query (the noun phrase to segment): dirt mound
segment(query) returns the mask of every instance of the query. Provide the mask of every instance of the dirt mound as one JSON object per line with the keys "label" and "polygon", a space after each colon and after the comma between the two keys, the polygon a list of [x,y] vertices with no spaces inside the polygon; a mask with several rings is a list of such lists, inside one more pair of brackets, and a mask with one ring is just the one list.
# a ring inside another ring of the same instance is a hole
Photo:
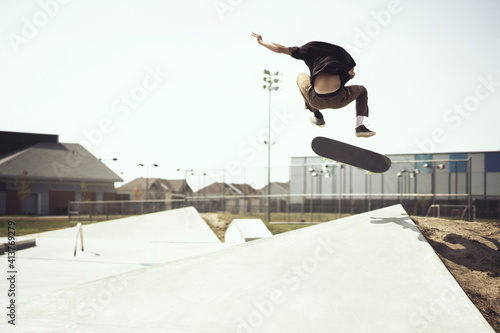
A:
{"label": "dirt mound", "polygon": [[468,222],[435,218],[411,217],[415,222],[430,244],[459,284],[496,332],[500,332],[500,223]]}
{"label": "dirt mound", "polygon": [[226,219],[221,216],[221,214],[213,213],[202,213],[201,216],[207,223],[219,239],[223,242],[224,242],[225,233],[229,225],[232,221],[233,220]]}

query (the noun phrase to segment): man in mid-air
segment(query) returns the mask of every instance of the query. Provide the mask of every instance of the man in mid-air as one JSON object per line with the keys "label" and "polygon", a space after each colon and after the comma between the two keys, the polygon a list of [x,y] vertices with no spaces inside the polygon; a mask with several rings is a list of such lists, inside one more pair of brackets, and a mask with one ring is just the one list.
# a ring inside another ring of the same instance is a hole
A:
{"label": "man in mid-air", "polygon": [[361,85],[344,85],[355,76],[354,69],[356,63],[349,53],[339,46],[323,42],[310,42],[300,47],[288,47],[275,43],[263,41],[262,36],[252,33],[259,44],[277,53],[282,53],[304,61],[309,68],[311,74],[300,73],[297,78],[297,83],[305,102],[306,109],[310,110],[313,114],[310,119],[312,123],[320,127],[325,127],[324,115],[318,110],[327,109],[339,109],[356,100],[356,122],[355,133],[357,137],[369,137],[377,134],[363,125],[364,118],[368,116],[367,89]]}

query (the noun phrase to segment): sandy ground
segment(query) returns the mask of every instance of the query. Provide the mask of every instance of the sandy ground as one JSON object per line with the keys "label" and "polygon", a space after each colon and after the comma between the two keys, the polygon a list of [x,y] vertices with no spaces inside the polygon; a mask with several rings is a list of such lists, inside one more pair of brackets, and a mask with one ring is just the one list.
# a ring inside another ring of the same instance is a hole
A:
{"label": "sandy ground", "polygon": [[472,301],[480,311],[496,332],[500,332],[500,223],[467,222],[434,218],[412,217],[415,222],[448,269]]}
{"label": "sandy ground", "polygon": [[[467,222],[435,218],[413,217],[412,218],[445,265],[496,332],[500,332],[500,223]],[[231,221],[226,221],[215,213],[200,214],[220,239],[224,242],[224,234]]]}
{"label": "sandy ground", "polygon": [[229,225],[232,221],[226,220],[220,217],[219,214],[215,213],[204,213],[200,214],[220,240],[224,243],[224,239],[225,233]]}

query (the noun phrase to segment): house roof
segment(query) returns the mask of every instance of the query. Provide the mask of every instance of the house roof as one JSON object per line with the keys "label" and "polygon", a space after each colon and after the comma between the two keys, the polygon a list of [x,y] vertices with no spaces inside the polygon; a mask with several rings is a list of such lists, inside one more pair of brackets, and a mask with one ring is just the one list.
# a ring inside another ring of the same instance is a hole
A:
{"label": "house roof", "polygon": [[58,143],[58,135],[40,134],[32,133],[10,132],[4,131],[0,131],[0,156],[27,148],[37,144],[41,142],[47,142]]}
{"label": "house roof", "polygon": [[247,184],[231,184],[235,187],[242,193],[240,194],[251,195],[255,195],[259,194],[259,191],[255,189],[251,186]]}
{"label": "house roof", "polygon": [[117,193],[130,193],[134,191],[137,188],[144,190],[146,189],[146,185],[147,183],[151,184],[153,183],[155,179],[153,178],[144,178],[140,177],[142,178],[137,178],[131,181],[120,186],[116,189]]}
{"label": "house roof", "polygon": [[223,194],[246,195],[253,195],[258,194],[258,191],[254,189],[254,188],[247,184],[234,184],[219,182],[215,182],[196,192],[195,194],[200,195],[220,194],[225,193]]}
{"label": "house roof", "polygon": [[208,195],[212,194],[219,194],[223,193],[227,186],[225,183],[215,182],[201,189],[194,194],[198,194]]}
{"label": "house roof", "polygon": [[53,142],[42,142],[26,148],[0,156],[0,178],[9,179],[16,179],[25,169],[28,173],[28,177],[35,180],[77,181],[96,182],[119,182],[123,180],[110,169],[79,144],[68,144]]}
{"label": "house roof", "polygon": [[[289,182],[274,182],[270,184],[271,195],[272,194],[281,194],[288,193],[289,191]],[[263,193],[267,193],[268,184],[260,190]]]}
{"label": "house roof", "polygon": [[[131,193],[137,188],[144,190],[148,187],[150,188],[154,185],[164,190],[165,192],[172,191],[172,193],[184,193],[184,189],[185,179],[178,179],[170,180],[158,178],[144,178],[140,177],[133,180],[117,188],[117,193]],[[192,190],[190,188],[188,184],[187,188],[188,192]]]}
{"label": "house roof", "polygon": [[172,180],[162,179],[159,178],[154,181],[162,187],[167,190],[171,190],[174,193],[183,193],[185,190],[185,185],[187,185],[187,190],[189,191],[191,190],[189,186],[184,179],[176,179]]}

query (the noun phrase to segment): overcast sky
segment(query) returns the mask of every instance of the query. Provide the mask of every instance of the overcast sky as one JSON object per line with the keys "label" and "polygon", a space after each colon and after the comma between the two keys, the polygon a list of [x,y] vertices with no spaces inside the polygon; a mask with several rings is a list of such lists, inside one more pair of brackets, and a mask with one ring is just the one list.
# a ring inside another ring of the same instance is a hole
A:
{"label": "overcast sky", "polygon": [[[500,2],[496,0],[310,0],[114,0],[56,0],[22,1],[0,0],[1,41],[0,46],[1,130],[53,134],[58,134],[61,142],[82,144],[127,181],[139,177],[184,178],[184,173],[175,170],[195,169],[190,181],[195,188],[221,178],[235,182],[247,181],[257,187],[264,185],[267,162],[267,138],[269,95],[262,87],[264,69],[282,72],[280,90],[272,93],[272,165],[284,167],[274,169],[273,180],[286,181],[291,156],[314,156],[309,144],[314,136],[322,135],[387,154],[484,151],[500,150],[500,35]],[[295,80],[298,73],[307,71],[305,64],[288,56],[274,53],[258,45],[251,35],[253,30],[265,39],[289,46],[299,46],[313,40],[321,40],[344,46],[357,62],[356,77],[351,83],[365,85],[369,93],[370,116],[364,123],[378,134],[371,138],[356,138],[354,134],[355,116],[354,103],[343,109],[324,111],[327,127],[317,128],[311,125]],[[139,163],[160,167],[140,168]],[[203,170],[210,174],[200,181]]]}

